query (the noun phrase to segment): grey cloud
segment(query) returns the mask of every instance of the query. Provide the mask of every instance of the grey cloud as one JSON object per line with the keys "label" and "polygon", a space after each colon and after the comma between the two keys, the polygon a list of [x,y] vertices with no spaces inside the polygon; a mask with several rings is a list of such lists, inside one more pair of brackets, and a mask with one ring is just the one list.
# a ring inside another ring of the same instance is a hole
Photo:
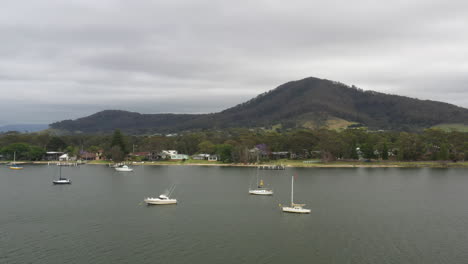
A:
{"label": "grey cloud", "polygon": [[51,1],[31,1],[26,5],[17,1],[6,1],[0,12],[0,57],[0,91],[12,98],[0,106],[0,120],[6,123],[49,122],[91,114],[96,111],[113,108],[150,113],[166,112],[187,113],[215,112],[242,102],[258,94],[291,80],[314,76],[357,85],[361,88],[447,102],[468,107],[465,75],[468,70],[468,2],[435,0],[429,1],[337,1],[246,1],[224,2],[211,0],[195,1]]}

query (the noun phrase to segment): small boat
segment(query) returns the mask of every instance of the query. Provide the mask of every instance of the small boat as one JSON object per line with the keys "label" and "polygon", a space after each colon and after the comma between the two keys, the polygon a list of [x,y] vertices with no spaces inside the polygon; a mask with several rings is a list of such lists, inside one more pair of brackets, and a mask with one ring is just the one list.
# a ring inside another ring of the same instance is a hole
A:
{"label": "small boat", "polygon": [[249,194],[258,195],[273,195],[273,191],[272,189],[264,188],[263,185],[264,185],[263,180],[260,180],[259,184],[256,186],[259,186],[255,189],[249,189]]}
{"label": "small boat", "polygon": [[256,174],[257,179],[256,184],[257,182],[257,187],[258,188],[254,189],[249,188],[249,194],[256,195],[273,195],[273,191],[272,189],[264,188],[264,184],[263,180],[260,180],[259,182],[258,171],[258,167],[257,169],[257,176]]}
{"label": "small boat", "polygon": [[11,164],[9,168],[15,170],[19,170],[23,169],[23,167],[16,164],[16,152],[14,152],[14,160]]}
{"label": "small boat", "polygon": [[55,180],[53,180],[53,184],[58,184],[56,185],[65,184],[71,184],[71,180],[67,179],[68,178],[63,178],[61,172],[62,167],[60,165],[59,174],[59,179]]}
{"label": "small boat", "polygon": [[133,171],[133,168],[131,168],[126,165],[121,165],[123,166],[115,167],[116,172],[117,171],[122,172],[129,172]]}
{"label": "small boat", "polygon": [[306,209],[302,207],[306,205],[304,204],[297,204],[293,202],[293,194],[294,188],[293,190],[294,182],[294,176],[292,176],[291,191],[291,206],[286,206],[282,207],[282,211],[284,212],[293,213],[310,213],[311,211],[310,209]]}
{"label": "small boat", "polygon": [[170,198],[170,194],[174,191],[175,187],[174,185],[170,190],[167,195],[165,194],[158,195],[160,196],[156,198],[150,197],[145,198],[144,201],[148,205],[160,205],[177,204],[177,199],[172,199]]}

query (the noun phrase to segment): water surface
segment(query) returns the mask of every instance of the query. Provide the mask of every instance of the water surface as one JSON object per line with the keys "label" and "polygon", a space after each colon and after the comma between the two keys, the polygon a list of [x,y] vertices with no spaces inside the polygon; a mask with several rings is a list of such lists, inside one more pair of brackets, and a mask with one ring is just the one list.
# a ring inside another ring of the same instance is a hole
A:
{"label": "water surface", "polygon": [[[118,173],[105,166],[90,165],[63,168],[63,175],[72,179],[73,185],[53,186],[51,180],[59,174],[57,166],[30,165],[19,171],[10,170],[4,166],[0,167],[0,263],[361,263],[466,263],[468,256],[468,169],[341,168],[291,169],[284,171],[260,171],[260,177],[276,191],[273,197],[249,196],[247,188],[255,182],[255,168],[176,166],[139,166],[131,173]],[[277,204],[288,204],[290,197],[290,176],[296,174],[295,198],[313,211],[308,215],[283,214]],[[179,200],[179,204],[170,206],[147,206],[141,203],[145,196],[157,196],[173,184],[177,184],[173,196]]]}

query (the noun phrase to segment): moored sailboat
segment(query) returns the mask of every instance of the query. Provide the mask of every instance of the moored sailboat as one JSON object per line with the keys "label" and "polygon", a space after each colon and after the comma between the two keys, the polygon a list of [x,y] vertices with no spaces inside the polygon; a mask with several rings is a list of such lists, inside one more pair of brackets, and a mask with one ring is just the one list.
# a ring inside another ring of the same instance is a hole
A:
{"label": "moored sailboat", "polygon": [[14,170],[18,170],[23,169],[23,167],[16,164],[16,152],[14,152],[14,160],[10,166],[9,168]]}
{"label": "moored sailboat", "polygon": [[59,166],[59,179],[55,180],[53,180],[53,184],[71,184],[71,180],[62,177],[62,173],[61,172],[62,168],[63,167]]}
{"label": "moored sailboat", "polygon": [[306,209],[302,207],[306,205],[304,204],[298,204],[294,203],[294,176],[292,176],[291,187],[291,205],[282,207],[282,211],[284,212],[293,213],[310,213],[311,211],[310,209]]}
{"label": "moored sailboat", "polygon": [[265,188],[264,185],[263,179],[259,179],[261,180],[259,181],[258,173],[258,169],[257,167],[256,182],[257,188],[251,189],[253,188],[249,188],[249,194],[256,195],[273,195],[273,190],[269,188]]}

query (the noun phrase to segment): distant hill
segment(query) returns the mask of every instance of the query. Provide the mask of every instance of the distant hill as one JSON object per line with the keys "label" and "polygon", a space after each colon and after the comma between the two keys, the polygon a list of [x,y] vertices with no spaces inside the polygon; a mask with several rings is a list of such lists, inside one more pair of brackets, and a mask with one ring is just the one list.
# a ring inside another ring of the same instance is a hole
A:
{"label": "distant hill", "polygon": [[12,131],[15,131],[23,133],[30,132],[36,132],[44,130],[48,128],[48,125],[46,124],[16,124],[14,125],[8,125],[0,126],[0,133]]}
{"label": "distant hill", "polygon": [[246,102],[217,113],[193,115],[187,114],[144,114],[115,110],[107,110],[80,119],[57,122],[50,125],[51,128],[72,132],[93,133],[106,133],[118,128],[128,133],[138,134],[160,132],[174,132],[201,129],[221,129],[231,127],[267,127],[278,125],[284,128],[295,127],[318,128],[323,127],[334,128],[350,126],[365,126],[371,129],[414,131],[446,123],[455,124],[468,124],[468,109],[437,101],[423,100],[371,91],[364,91],[353,86],[349,86],[336,82],[312,77],[286,83],[270,91],[260,95]]}

